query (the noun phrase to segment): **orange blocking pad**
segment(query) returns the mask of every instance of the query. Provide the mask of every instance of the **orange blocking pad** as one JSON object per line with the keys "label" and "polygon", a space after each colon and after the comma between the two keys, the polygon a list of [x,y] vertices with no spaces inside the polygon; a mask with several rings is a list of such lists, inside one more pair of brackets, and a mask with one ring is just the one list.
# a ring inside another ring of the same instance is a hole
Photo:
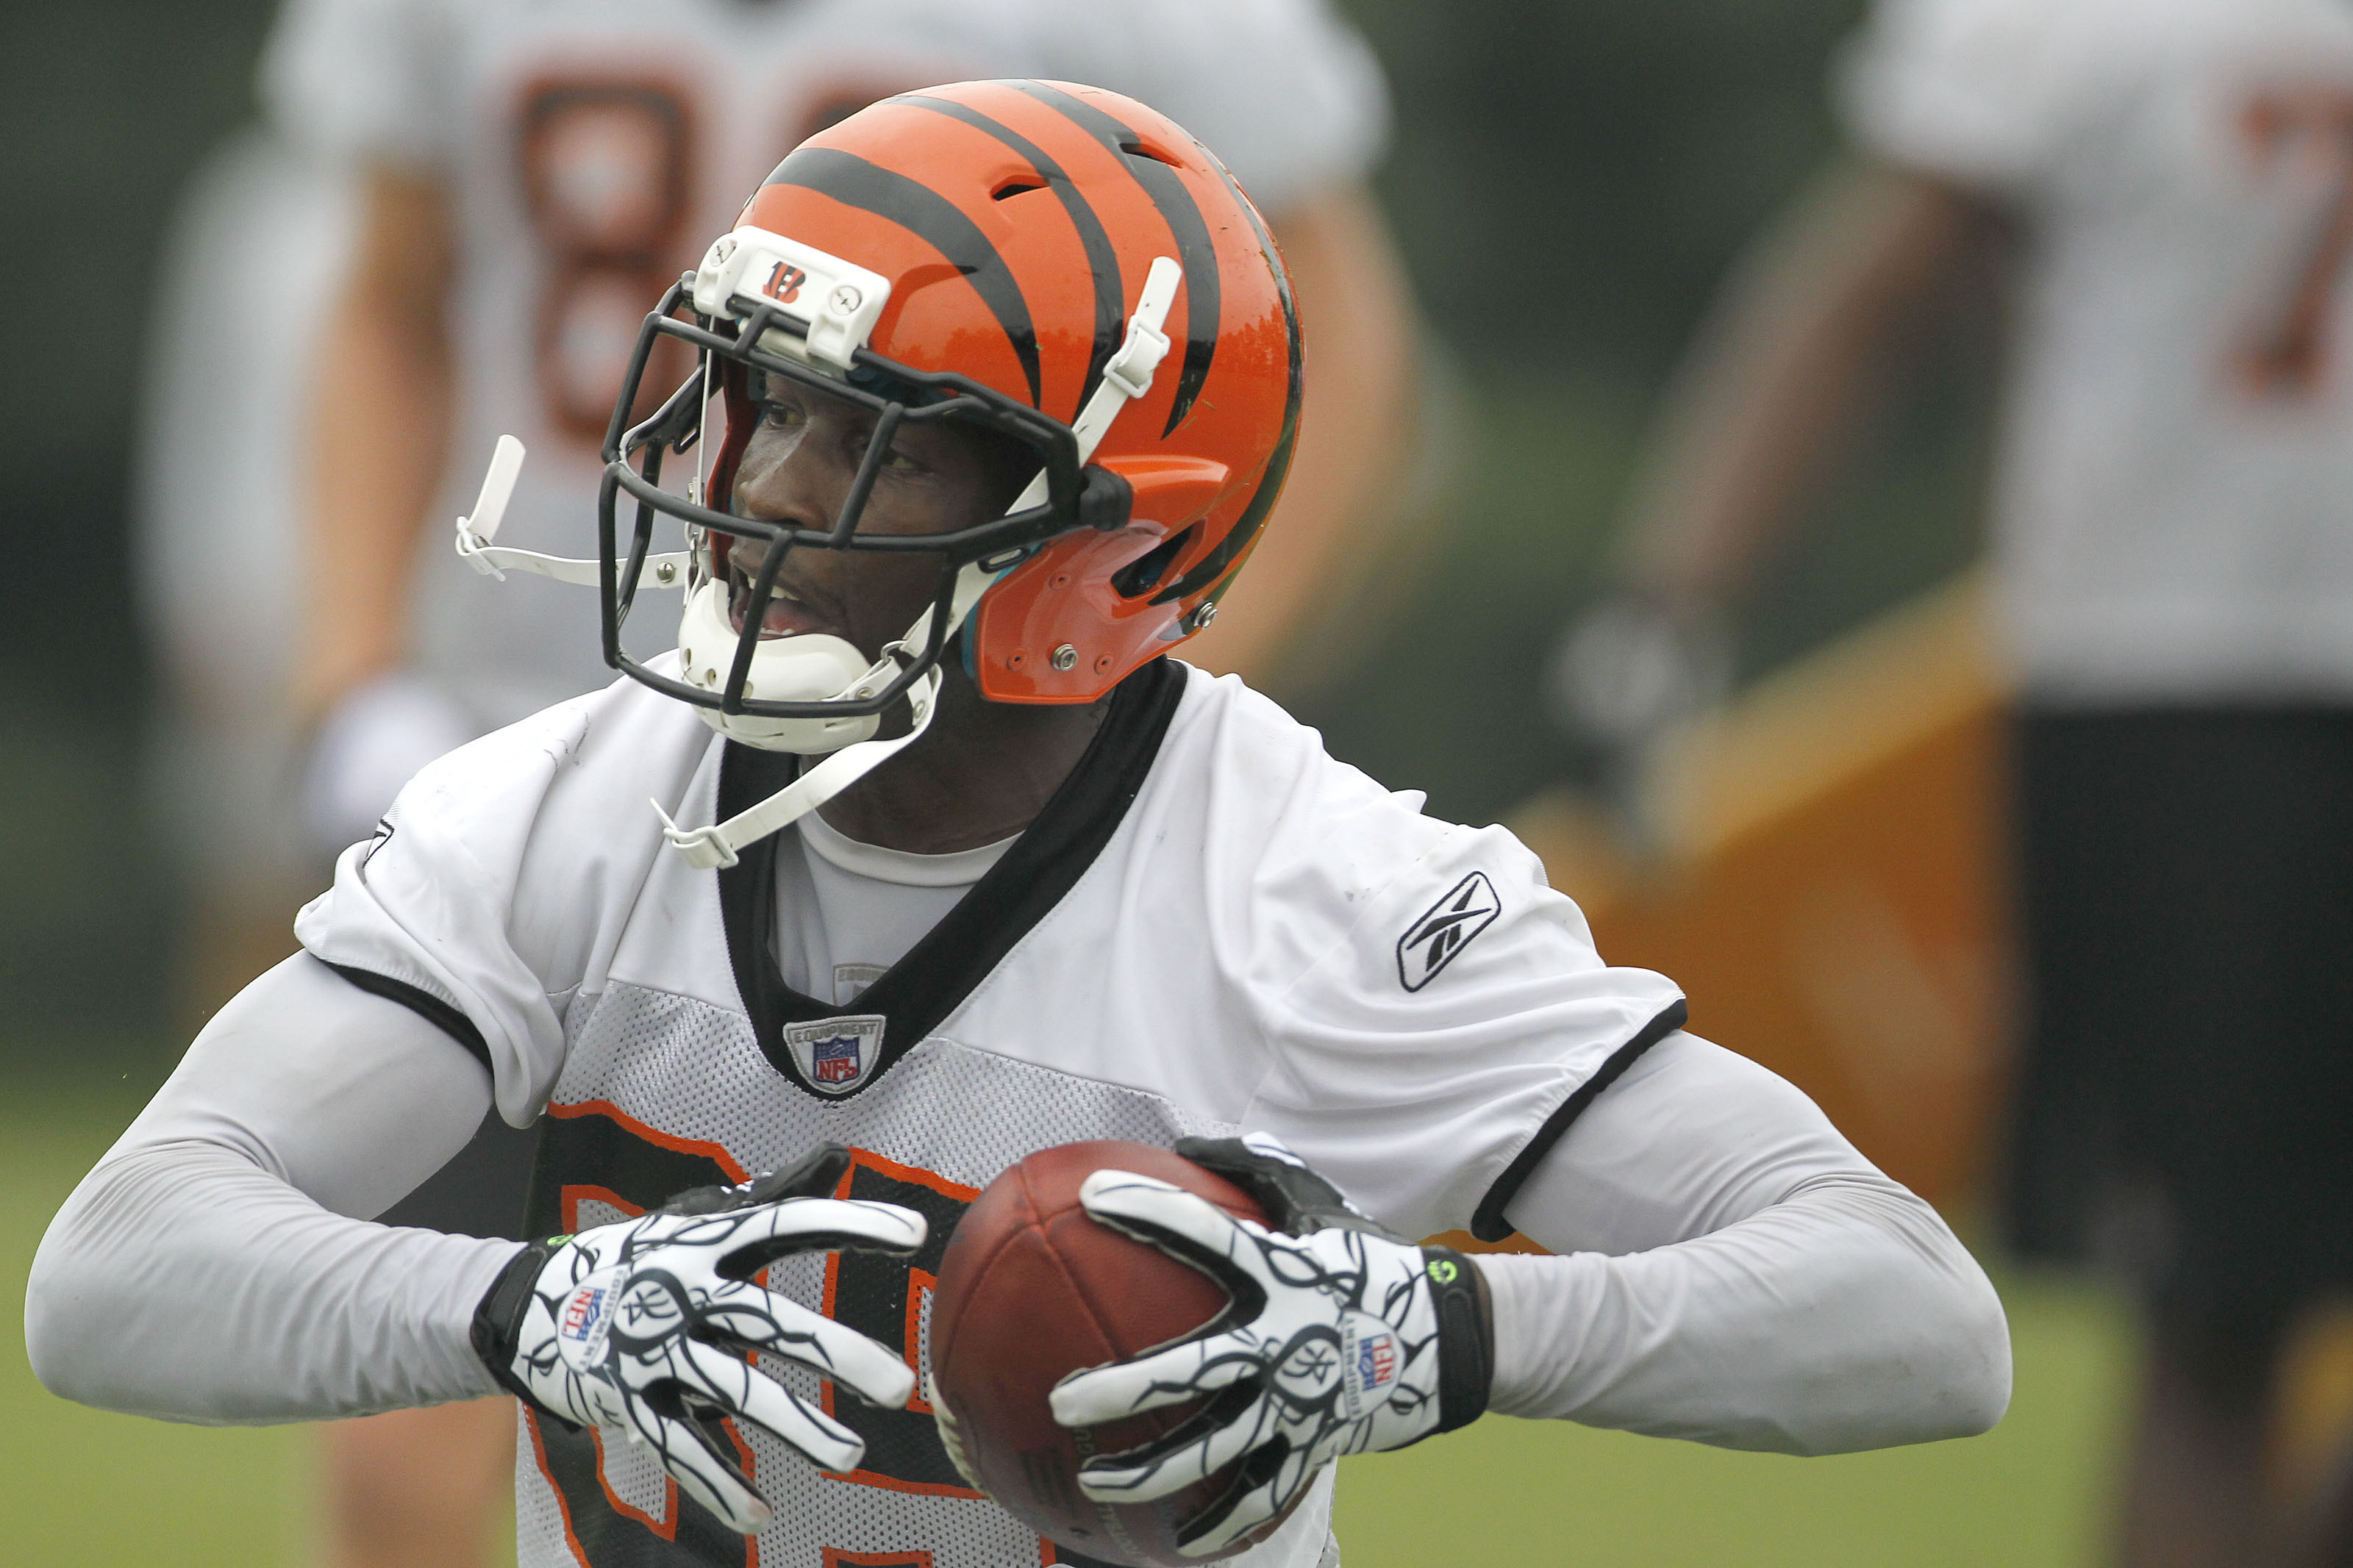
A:
{"label": "orange blocking pad", "polygon": [[1567,792],[1536,796],[1508,823],[1545,860],[1552,881],[1583,906],[1607,960],[1663,971],[1686,988],[1694,1031],[1759,1061],[1803,1088],[1874,1163],[1942,1208],[1968,1201],[1987,1173],[2007,1035],[2010,930],[2000,797],[2002,692],[1987,647],[1980,587],[1972,578],[1899,610],[1776,675],[1672,743],[1660,773],[1658,848],[1646,858],[1630,855],[1597,807]]}

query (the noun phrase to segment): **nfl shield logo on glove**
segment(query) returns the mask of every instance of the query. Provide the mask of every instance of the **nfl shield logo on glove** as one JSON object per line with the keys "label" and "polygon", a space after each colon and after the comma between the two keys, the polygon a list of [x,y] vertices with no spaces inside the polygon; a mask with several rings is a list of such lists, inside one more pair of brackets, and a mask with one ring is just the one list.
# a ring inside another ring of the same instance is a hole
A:
{"label": "nfl shield logo on glove", "polygon": [[1357,1419],[1388,1396],[1400,1372],[1398,1340],[1386,1322],[1371,1314],[1352,1311],[1342,1321],[1341,1403],[1348,1419]]}
{"label": "nfl shield logo on glove", "polygon": [[609,1270],[600,1272],[575,1285],[557,1310],[556,1349],[565,1363],[577,1372],[596,1365],[604,1357],[612,1318],[614,1279]]}
{"label": "nfl shield logo on glove", "polygon": [[559,1329],[560,1334],[566,1340],[581,1342],[588,1341],[601,1322],[607,1292],[602,1287],[584,1286],[573,1293],[566,1302]]}
{"label": "nfl shield logo on glove", "polygon": [[860,1087],[872,1077],[881,1052],[885,1020],[877,1015],[829,1018],[786,1026],[785,1040],[806,1084],[827,1096],[843,1094]]}

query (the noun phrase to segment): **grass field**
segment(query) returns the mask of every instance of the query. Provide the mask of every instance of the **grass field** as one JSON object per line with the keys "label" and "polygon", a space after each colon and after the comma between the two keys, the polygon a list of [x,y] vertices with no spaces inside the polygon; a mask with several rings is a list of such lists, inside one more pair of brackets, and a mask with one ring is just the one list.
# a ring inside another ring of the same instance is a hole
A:
{"label": "grass field", "polygon": [[[1603,1568],[2073,1568],[2095,1562],[2132,1350],[2120,1317],[2105,1297],[2034,1281],[2005,1281],[2017,1353],[2017,1395],[2009,1419],[1988,1438],[1878,1454],[1800,1461],[1503,1418],[1404,1453],[1349,1460],[1341,1478],[1341,1527],[1349,1568],[1417,1568],[1452,1563],[1574,1564]],[[53,1399],[32,1378],[13,1330],[0,1351],[0,1560],[20,1568],[260,1568],[301,1563],[307,1448],[302,1428],[208,1430],[105,1415]],[[0,1215],[0,1286],[18,1303],[26,1269],[46,1220],[135,1108],[119,1099],[18,1090],[0,1110],[0,1188],[13,1200]]]}

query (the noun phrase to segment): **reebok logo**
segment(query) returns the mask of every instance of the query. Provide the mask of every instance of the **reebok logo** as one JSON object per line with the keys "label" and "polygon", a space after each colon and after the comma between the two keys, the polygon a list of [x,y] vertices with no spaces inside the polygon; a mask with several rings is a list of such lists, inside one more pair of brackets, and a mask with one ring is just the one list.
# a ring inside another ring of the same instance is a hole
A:
{"label": "reebok logo", "polygon": [[1500,900],[1485,873],[1475,871],[1468,875],[1419,917],[1398,941],[1397,952],[1398,978],[1405,990],[1417,993],[1445,968],[1472,940],[1497,919],[1501,911]]}

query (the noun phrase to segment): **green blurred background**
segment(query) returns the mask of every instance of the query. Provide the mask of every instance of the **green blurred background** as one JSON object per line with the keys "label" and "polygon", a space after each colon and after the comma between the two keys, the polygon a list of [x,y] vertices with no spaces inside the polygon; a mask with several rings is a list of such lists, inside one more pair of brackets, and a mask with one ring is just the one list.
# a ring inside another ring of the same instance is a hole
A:
{"label": "green blurred background", "polygon": [[[1436,813],[1482,823],[1579,764],[1533,715],[1540,658],[1594,577],[1642,425],[1727,259],[1834,150],[1822,79],[1856,0],[1351,0],[1392,76],[1398,121],[1382,186],[1421,300],[1470,393],[1457,537],[1349,677],[1301,707],[1338,752],[1394,785],[1428,789]],[[0,1116],[0,1286],[12,1302],[47,1216],[176,1058],[174,872],[136,809],[147,668],[124,551],[127,471],[152,257],[180,183],[214,142],[252,116],[251,65],[273,8],[261,1],[83,0],[0,8],[0,286],[16,307],[1,347],[0,419],[16,438],[0,490],[0,1050],[10,1085]],[[1343,1521],[1355,1568],[1455,1559],[1616,1564],[2063,1564],[2092,1562],[2131,1349],[2113,1301],[2056,1283],[2006,1279],[2020,1350],[2017,1409],[1989,1439],[1809,1463],[1505,1421],[1406,1454],[1351,1462]],[[303,1447],[299,1431],[206,1432],[102,1415],[50,1400],[31,1380],[13,1333],[0,1337],[0,1559],[20,1563],[270,1563],[299,1556]],[[1757,596],[1743,624],[1743,669],[1761,672],[1956,570],[1971,553],[1989,372],[1981,351],[1957,343],[1925,385],[1892,410],[1870,459]]]}

